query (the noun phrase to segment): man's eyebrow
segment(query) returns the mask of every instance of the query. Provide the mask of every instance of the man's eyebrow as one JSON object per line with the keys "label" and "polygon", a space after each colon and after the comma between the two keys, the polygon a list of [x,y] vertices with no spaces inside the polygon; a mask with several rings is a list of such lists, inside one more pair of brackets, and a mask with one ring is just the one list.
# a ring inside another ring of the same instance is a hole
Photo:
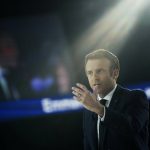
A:
{"label": "man's eyebrow", "polygon": [[97,68],[96,71],[99,70],[101,71],[106,69],[103,68]]}
{"label": "man's eyebrow", "polygon": [[[99,71],[106,70],[104,68],[96,68],[95,71]],[[92,72],[91,68],[90,70],[86,70],[86,72]]]}
{"label": "man's eyebrow", "polygon": [[86,72],[92,72],[92,70],[86,70]]}

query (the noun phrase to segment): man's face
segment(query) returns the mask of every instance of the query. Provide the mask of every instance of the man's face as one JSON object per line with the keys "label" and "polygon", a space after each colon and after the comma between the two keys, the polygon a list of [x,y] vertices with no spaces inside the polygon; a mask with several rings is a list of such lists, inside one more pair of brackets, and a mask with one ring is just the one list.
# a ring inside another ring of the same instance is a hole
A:
{"label": "man's face", "polygon": [[13,38],[6,35],[7,36],[1,37],[0,38],[0,65],[4,67],[16,67],[17,65],[18,50],[17,47],[15,40]]}
{"label": "man's face", "polygon": [[86,67],[85,65],[86,75],[87,75],[90,86],[96,94],[98,94],[102,97],[103,97],[109,93],[114,87],[116,82],[116,78],[118,77],[116,70],[114,70],[110,71],[111,62],[106,58],[103,58],[99,59],[89,59],[87,62]]}

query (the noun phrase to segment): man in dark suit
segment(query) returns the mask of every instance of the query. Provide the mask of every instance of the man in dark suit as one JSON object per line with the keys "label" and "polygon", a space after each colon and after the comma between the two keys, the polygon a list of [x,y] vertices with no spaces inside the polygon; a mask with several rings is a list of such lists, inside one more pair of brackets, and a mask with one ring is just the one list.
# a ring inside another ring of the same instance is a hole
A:
{"label": "man in dark suit", "polygon": [[84,142],[84,149],[87,150],[148,150],[148,134],[149,112],[149,106],[147,98],[145,94],[142,90],[132,90],[126,89],[117,84],[117,79],[119,75],[120,66],[118,58],[115,55],[108,51],[100,49],[86,55],[85,60],[85,69],[88,80],[91,87],[93,91],[92,94],[83,84],[77,83],[77,87],[72,87],[73,93],[75,97],[78,101],[82,103],[85,108],[83,120]]}
{"label": "man in dark suit", "polygon": [[18,50],[17,45],[14,39],[10,34],[5,31],[1,31],[0,29],[0,101],[4,101],[17,100],[20,98],[19,95],[19,93],[16,86],[16,80],[13,79],[19,79],[17,78],[13,78],[15,77],[18,64],[17,62],[18,58]]}

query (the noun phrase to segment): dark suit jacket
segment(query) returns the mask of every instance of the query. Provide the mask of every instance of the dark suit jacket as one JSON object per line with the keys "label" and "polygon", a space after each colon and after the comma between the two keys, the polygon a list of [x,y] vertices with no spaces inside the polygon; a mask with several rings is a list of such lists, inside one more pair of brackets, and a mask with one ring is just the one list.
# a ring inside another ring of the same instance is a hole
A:
{"label": "dark suit jacket", "polygon": [[[109,107],[106,110],[105,118],[102,124],[104,127],[105,132],[104,137],[103,148],[100,150],[148,150],[148,133],[149,111],[149,104],[146,96],[144,92],[140,90],[130,90],[123,88],[122,87],[118,85],[111,100]],[[84,113],[83,121],[84,141],[84,149],[87,150],[98,150],[97,126],[97,114],[87,110],[85,110]]]}

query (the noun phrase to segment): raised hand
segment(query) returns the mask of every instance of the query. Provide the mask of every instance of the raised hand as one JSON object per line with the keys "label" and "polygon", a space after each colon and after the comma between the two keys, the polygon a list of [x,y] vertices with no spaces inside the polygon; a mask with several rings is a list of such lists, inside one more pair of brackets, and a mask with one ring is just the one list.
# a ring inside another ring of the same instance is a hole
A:
{"label": "raised hand", "polygon": [[96,94],[90,92],[83,84],[78,83],[77,82],[76,87],[72,87],[72,91],[73,89],[72,93],[74,94],[74,98],[81,103],[82,103],[85,108],[100,115],[103,115],[103,111],[104,107],[97,101],[97,97]]}

